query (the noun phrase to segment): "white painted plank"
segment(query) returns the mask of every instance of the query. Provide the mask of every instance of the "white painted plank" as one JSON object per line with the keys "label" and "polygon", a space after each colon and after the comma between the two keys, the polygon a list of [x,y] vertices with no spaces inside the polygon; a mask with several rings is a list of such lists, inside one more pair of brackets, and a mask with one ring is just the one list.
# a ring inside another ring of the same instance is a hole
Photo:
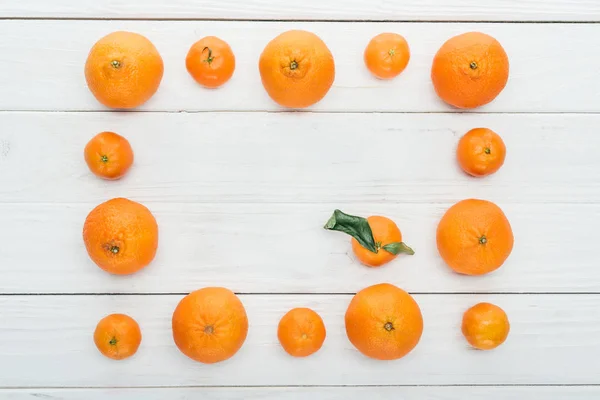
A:
{"label": "white painted plank", "polygon": [[[420,344],[403,359],[391,363],[368,359],[355,350],[346,338],[343,317],[351,296],[279,296],[247,295],[241,297],[248,313],[250,328],[246,343],[231,360],[213,365],[199,364],[182,355],[174,345],[171,333],[171,314],[181,296],[1,296],[0,354],[3,366],[1,387],[82,387],[279,385],[524,384],[600,384],[600,322],[599,295],[421,295],[415,296],[424,316],[424,332]],[[328,331],[327,339],[319,353],[305,359],[294,359],[281,350],[276,337],[276,327],[281,316],[289,309],[301,305],[313,308],[322,315]],[[511,320],[511,333],[504,345],[488,353],[470,349],[460,332],[460,322],[463,311],[478,301],[489,301],[503,307]],[[123,312],[136,318],[142,329],[143,341],[138,353],[130,359],[118,362],[104,358],[94,347],[92,335],[96,322],[110,312]]]}
{"label": "white painted plank", "polygon": [[242,293],[353,293],[366,285],[388,281],[415,292],[600,292],[600,273],[596,248],[591,244],[600,221],[600,205],[544,205],[500,204],[511,222],[515,237],[515,248],[504,266],[492,274],[481,277],[467,277],[452,273],[438,255],[435,242],[435,229],[448,204],[431,205],[409,204],[387,205],[360,204],[342,208],[358,215],[385,215],[396,221],[403,233],[403,239],[416,249],[416,255],[400,257],[388,265],[375,269],[364,267],[353,256],[348,237],[342,233],[325,231],[322,227],[337,205],[279,205],[149,203],[149,207],[158,220],[160,236],[158,254],[152,265],[131,276],[112,276],[96,267],[86,253],[81,236],[83,221],[94,204],[63,205],[0,205],[0,268],[0,293],[180,293],[211,285],[225,286]]}
{"label": "white painted plank", "polygon": [[593,0],[434,0],[427,1],[409,0],[399,2],[395,1],[335,0],[306,0],[299,2],[284,2],[277,0],[229,0],[225,1],[207,0],[173,0],[166,2],[159,0],[55,0],[50,3],[45,0],[30,0],[26,1],[6,1],[0,4],[0,17],[41,18],[47,17],[78,18],[162,18],[185,19],[193,18],[208,19],[280,19],[285,20],[304,19],[327,20],[331,19],[342,20],[450,20],[469,21],[473,20],[496,21],[583,21],[600,20],[600,4]]}
{"label": "white painted plank", "polygon": [[[337,65],[335,83],[326,98],[312,109],[320,111],[456,111],[437,98],[430,81],[430,67],[435,52],[450,36],[477,29],[495,36],[504,46],[511,60],[511,74],[506,90],[492,103],[479,110],[491,112],[600,112],[600,62],[600,26],[593,24],[504,24],[354,23],[182,21],[40,21],[0,20],[0,66],[0,110],[103,110],[86,87],[83,69],[89,49],[101,37],[114,30],[131,30],[144,34],[156,44],[165,61],[165,75],[159,92],[144,106],[144,110],[196,111],[217,110],[280,110],[269,98],[261,85],[257,65],[259,56],[267,42],[283,31],[297,28],[310,30],[320,35],[333,52]],[[236,55],[237,71],[225,87],[212,91],[200,88],[185,71],[184,60],[190,45],[201,37],[209,34],[219,36],[230,43]],[[411,47],[412,58],[406,71],[395,81],[381,81],[370,76],[363,63],[362,54],[371,37],[384,31],[395,31],[405,35]]]}
{"label": "white painted plank", "polygon": [[201,398],[205,400],[305,400],[311,398],[322,400],[362,400],[366,398],[373,400],[448,400],[480,400],[533,399],[556,400],[588,400],[600,397],[600,386],[569,386],[551,387],[547,386],[471,387],[397,387],[247,387],[209,388],[205,387],[189,388],[166,388],[138,389],[134,388],[122,389],[118,388],[108,389],[8,389],[0,390],[0,398],[8,400],[39,400],[40,398],[48,400],[104,400],[108,398],[115,400],[189,400]]}
{"label": "white painted plank", "polygon": [[[98,202],[106,197],[128,196],[146,202],[278,203],[301,202],[346,204],[351,203],[452,203],[467,197],[480,197],[503,203],[600,202],[600,159],[596,153],[600,115],[365,114],[279,113],[199,113],[195,114],[115,113],[5,113],[0,114],[0,202],[53,203]],[[455,160],[455,146],[466,130],[485,125],[495,130],[503,137],[508,149],[506,163],[499,172],[485,179],[476,179],[463,174]],[[116,183],[94,178],[83,160],[83,147],[92,136],[103,130],[115,130],[130,139],[135,152],[135,164],[128,176]]]}

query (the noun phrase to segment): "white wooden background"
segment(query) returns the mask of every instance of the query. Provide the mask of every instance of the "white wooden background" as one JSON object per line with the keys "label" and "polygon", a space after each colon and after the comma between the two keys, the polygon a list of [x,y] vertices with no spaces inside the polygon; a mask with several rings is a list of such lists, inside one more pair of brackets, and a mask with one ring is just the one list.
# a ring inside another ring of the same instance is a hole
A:
{"label": "white wooden background", "polygon": [[[600,1],[596,0],[307,0],[289,3],[276,0],[0,0],[0,399],[285,399],[487,399],[596,399],[600,397],[600,273],[597,238],[600,217]],[[98,38],[116,29],[140,32],[155,42],[165,61],[165,77],[157,95],[137,112],[110,112],[99,105],[86,88],[82,68],[89,49]],[[437,48],[453,34],[479,29],[500,39],[510,56],[511,74],[507,88],[495,102],[473,112],[460,113],[437,100],[429,79],[430,63]],[[468,196],[493,200],[505,210],[515,231],[515,250],[504,267],[490,276],[474,278],[452,275],[437,256],[434,234],[438,219],[451,204]],[[352,348],[344,333],[343,314],[352,294],[366,285],[386,281],[413,292],[424,313],[425,329],[421,344],[403,360],[383,363],[367,359]],[[278,33],[295,27],[314,31],[327,42],[336,59],[336,82],[326,98],[306,112],[285,112],[270,101],[260,84],[256,61],[265,44]],[[223,285],[239,293],[249,313],[250,331],[246,344],[232,360],[216,365],[199,365],[181,355],[171,341],[170,313],[184,293],[209,285]],[[133,277],[113,277],[101,271],[89,261],[80,237],[84,217],[96,204],[120,195],[145,203],[158,218],[161,238],[156,262]],[[395,219],[417,254],[376,270],[361,267],[352,257],[347,237],[320,229],[334,207],[362,215],[383,214]],[[204,35],[219,35],[233,46],[238,66],[232,81],[217,91],[202,90],[188,77],[183,61],[190,44]],[[508,149],[506,164],[495,176],[479,180],[465,176],[454,163],[454,148],[462,133],[475,126],[487,126],[502,134]],[[314,307],[324,318],[329,335],[322,350],[308,359],[292,359],[279,348],[275,333],[280,316],[294,306]],[[114,130],[129,138],[137,155],[133,170],[120,182],[103,182],[90,175],[81,156],[86,141],[101,130]],[[513,328],[506,344],[491,352],[470,350],[459,331],[461,312],[478,301],[492,301],[507,310]],[[111,312],[126,312],[138,320],[144,332],[137,356],[119,363],[103,358],[93,346],[92,333],[98,319]],[[362,50],[371,37],[386,30],[403,34],[411,45],[412,59],[405,73],[390,83],[370,78],[362,63]]]}

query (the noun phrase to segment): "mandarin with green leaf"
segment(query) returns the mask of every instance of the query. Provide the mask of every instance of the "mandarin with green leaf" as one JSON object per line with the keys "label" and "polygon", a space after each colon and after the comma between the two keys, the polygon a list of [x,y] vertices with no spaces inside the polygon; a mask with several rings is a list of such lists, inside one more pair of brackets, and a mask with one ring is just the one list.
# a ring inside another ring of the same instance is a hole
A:
{"label": "mandarin with green leaf", "polygon": [[393,260],[401,253],[410,255],[414,255],[414,251],[402,241],[402,234],[395,222],[386,217],[380,216],[371,216],[367,218],[345,214],[339,210],[336,210],[325,226],[325,229],[343,232],[351,236],[351,240],[353,252],[360,262],[369,267],[379,267]]}

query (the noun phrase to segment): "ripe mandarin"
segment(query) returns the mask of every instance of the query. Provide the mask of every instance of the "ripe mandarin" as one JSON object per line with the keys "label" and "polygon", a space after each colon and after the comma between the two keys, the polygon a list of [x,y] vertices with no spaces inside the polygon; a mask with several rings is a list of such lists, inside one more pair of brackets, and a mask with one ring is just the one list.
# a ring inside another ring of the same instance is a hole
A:
{"label": "ripe mandarin", "polygon": [[99,351],[106,357],[117,360],[121,360],[130,357],[136,353],[140,345],[142,337],[140,328],[136,321],[127,315],[121,314],[112,314],[105,317],[99,321],[94,332],[94,342]]}
{"label": "ripe mandarin", "polygon": [[124,176],[133,164],[134,156],[131,146],[127,139],[113,132],[101,132],[89,141],[84,150],[84,158],[90,170],[97,176],[105,179],[112,180],[118,179]]}
{"label": "ripe mandarin", "polygon": [[490,129],[484,128],[475,128],[466,133],[459,141],[457,149],[457,160],[462,169],[467,173],[473,176],[481,177],[496,173],[504,163],[506,155],[506,148],[504,143],[500,136]]}
{"label": "ripe mandarin", "polygon": [[291,30],[281,34],[268,43],[261,55],[259,61],[259,70],[264,88],[272,99],[281,106],[293,108],[305,108],[318,102],[326,95],[333,83],[335,76],[335,68],[333,56],[323,41],[313,33],[301,30]]}
{"label": "ripe mandarin", "polygon": [[474,347],[481,350],[490,350],[495,348],[505,342],[510,330],[510,325],[506,313],[499,307],[493,304],[487,303],[479,303],[469,309],[464,313],[462,321],[462,332],[467,341]]}
{"label": "ripe mandarin", "polygon": [[183,298],[176,307],[172,317],[172,330],[175,343],[181,352],[195,361],[206,363],[215,363],[229,359],[241,348],[246,338],[248,330],[248,321],[244,306],[237,296],[228,289],[217,287],[208,287],[193,292]]}
{"label": "ripe mandarin", "polygon": [[118,31],[101,38],[91,49],[85,65],[85,76],[89,88],[98,101],[108,107],[113,108],[129,109],[137,107],[149,100],[157,91],[163,76],[164,69],[163,60],[154,45],[145,37],[137,33]]}
{"label": "ripe mandarin", "polygon": [[278,338],[280,343],[285,351],[292,356],[297,357],[306,357],[318,351],[322,346],[325,340],[326,334],[325,326],[321,317],[314,311],[308,308],[296,308],[291,310],[282,317],[278,326]]}
{"label": "ripe mandarin", "polygon": [[364,60],[365,64],[371,73],[376,77],[380,79],[392,79],[401,73],[406,67],[410,59],[410,50],[407,42],[403,36],[395,33],[382,33],[371,39],[366,48],[364,54]]}
{"label": "ripe mandarin", "polygon": [[514,240],[511,225],[502,210],[492,202],[475,199],[469,199],[458,202],[448,209],[440,221],[437,228],[437,245],[439,253],[449,267],[459,273],[469,275],[482,275],[498,269],[505,261],[512,251]]}
{"label": "ripe mandarin", "polygon": [[440,98],[449,104],[458,108],[469,109],[484,105],[495,99],[506,86],[509,75],[509,62],[507,54],[499,42],[489,35],[478,32],[470,32],[453,37],[445,42],[434,57],[431,73],[431,77],[435,90]]}
{"label": "ripe mandarin", "polygon": [[102,269],[113,274],[122,275],[131,274],[140,270],[149,264],[154,259],[158,245],[158,228],[156,220],[150,211],[144,206],[136,202],[123,198],[115,198],[99,205],[88,214],[83,227],[83,239],[90,258]]}
{"label": "ripe mandarin", "polygon": [[347,335],[350,341],[360,352],[369,357],[381,360],[391,360],[401,358],[410,352],[419,343],[423,330],[423,321],[421,312],[417,303],[408,293],[393,285],[385,283],[365,288],[356,294],[348,307],[345,317],[345,323]]}

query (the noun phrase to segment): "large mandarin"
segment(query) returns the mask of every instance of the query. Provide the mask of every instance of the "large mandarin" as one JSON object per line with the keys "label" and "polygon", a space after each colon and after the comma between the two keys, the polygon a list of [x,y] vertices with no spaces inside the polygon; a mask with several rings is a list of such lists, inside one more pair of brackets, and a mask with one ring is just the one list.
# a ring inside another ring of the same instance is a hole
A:
{"label": "large mandarin", "polygon": [[158,225],[152,213],[142,204],[123,198],[115,198],[99,205],[90,212],[85,221],[83,229],[83,239],[90,258],[102,269],[113,274],[122,275],[131,274],[140,270],[148,265],[154,259],[158,245]]}
{"label": "large mandarin", "polygon": [[261,55],[259,61],[259,70],[264,88],[272,99],[282,106],[292,108],[305,108],[318,102],[325,96],[333,84],[335,76],[335,66],[333,56],[323,41],[313,33],[301,30],[291,30],[281,34],[268,43]]}
{"label": "large mandarin", "polygon": [[244,306],[237,296],[230,290],[219,287],[208,287],[193,292],[183,298],[176,307],[172,317],[172,330],[174,341],[181,352],[195,361],[206,363],[214,363],[226,360],[235,355],[242,346],[246,338],[248,330],[248,321]]}
{"label": "large mandarin", "polygon": [[411,351],[419,343],[423,330],[423,318],[419,307],[415,300],[405,291],[393,285],[385,283],[368,287],[357,293],[351,301],[346,312],[345,319],[346,332],[350,341],[360,352],[369,357],[381,360],[391,360],[403,357]]}
{"label": "large mandarin", "polygon": [[507,54],[499,42],[494,38],[486,34],[478,32],[470,32],[453,37],[445,42],[434,57],[431,73],[431,77],[435,90],[440,98],[449,104],[461,109],[470,109],[482,106],[494,100],[506,86],[509,75],[509,62]]}
{"label": "large mandarin", "polygon": [[468,275],[484,275],[501,267],[508,257],[513,249],[514,239],[511,226],[503,211],[495,204],[489,201],[474,199],[468,199],[459,202],[449,208],[440,221],[437,228],[437,246],[439,253],[448,266],[456,272]]}
{"label": "large mandarin", "polygon": [[99,102],[110,108],[129,109],[140,106],[150,99],[158,89],[162,79],[164,70],[163,60],[155,46],[145,37],[137,33],[118,31],[107,35],[99,40],[91,49],[85,65],[85,76],[89,89]]}

